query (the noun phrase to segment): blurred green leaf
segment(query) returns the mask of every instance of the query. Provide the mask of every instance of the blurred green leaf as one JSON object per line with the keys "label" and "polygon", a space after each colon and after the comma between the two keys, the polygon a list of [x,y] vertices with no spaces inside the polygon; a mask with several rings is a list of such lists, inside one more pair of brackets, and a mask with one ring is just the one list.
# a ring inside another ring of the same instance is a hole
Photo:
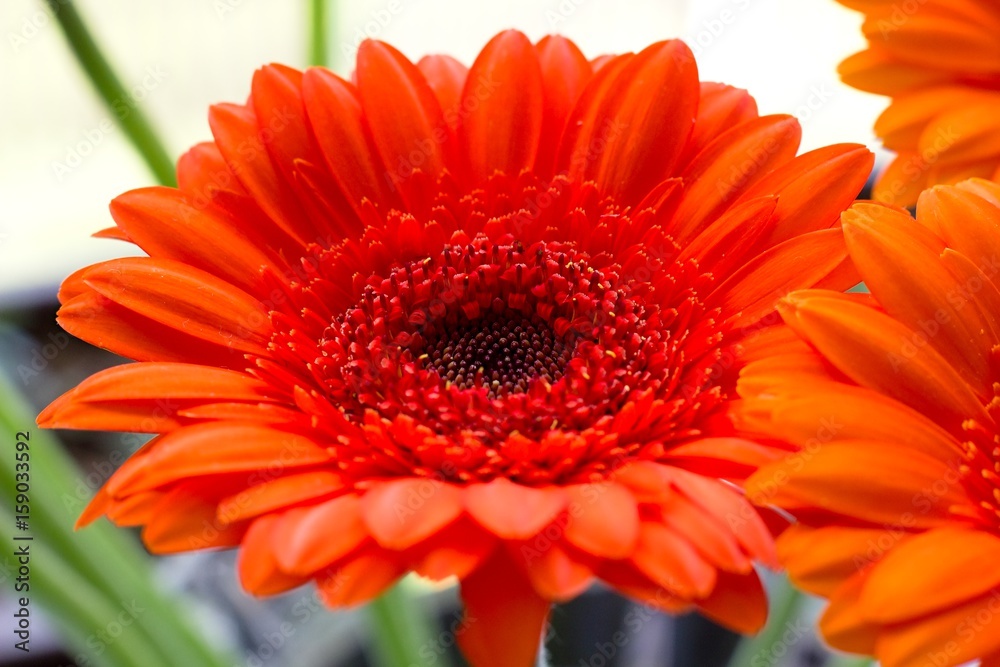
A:
{"label": "blurred green leaf", "polygon": [[[147,557],[129,535],[102,521],[77,533],[72,529],[77,515],[76,496],[69,493],[82,481],[80,473],[53,436],[34,427],[33,412],[6,377],[0,372],[0,436],[4,443],[0,472],[0,491],[5,499],[0,516],[0,537],[10,545],[30,545],[30,590],[20,593],[46,609],[79,655],[90,659],[92,664],[113,667],[170,667],[177,664],[222,667],[225,663],[190,626],[181,608],[153,585]],[[16,528],[13,509],[17,491],[15,450],[18,440],[28,443],[30,511],[26,531]],[[17,573],[17,564],[7,556],[5,566],[8,572]],[[32,537],[31,541],[15,541],[13,537]]]}

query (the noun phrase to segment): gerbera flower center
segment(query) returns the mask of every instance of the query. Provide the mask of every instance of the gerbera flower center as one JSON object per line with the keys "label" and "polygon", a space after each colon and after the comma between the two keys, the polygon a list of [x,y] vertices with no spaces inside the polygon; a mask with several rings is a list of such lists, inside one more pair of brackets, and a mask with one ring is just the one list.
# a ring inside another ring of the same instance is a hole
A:
{"label": "gerbera flower center", "polygon": [[285,386],[296,403],[313,416],[311,427],[328,433],[342,467],[357,479],[404,472],[464,481],[487,480],[501,476],[533,485],[576,479],[601,479],[630,459],[663,457],[672,446],[699,436],[698,422],[725,398],[719,383],[722,338],[714,310],[703,303],[698,291],[711,289],[714,279],[691,262],[676,260],[679,249],[649,221],[636,222],[632,216],[653,214],[622,209],[610,200],[598,200],[590,183],[578,187],[559,177],[547,184],[526,173],[514,180],[499,173],[484,189],[462,194],[447,177],[436,184],[436,195],[423,194],[419,210],[374,213],[363,238],[311,250],[312,274],[294,284],[288,308],[274,315],[273,356],[288,363],[257,360],[255,372],[274,386]]}
{"label": "gerbera flower center", "polygon": [[551,383],[560,378],[573,351],[574,345],[557,337],[548,325],[536,316],[528,318],[517,312],[505,311],[499,314],[490,313],[478,319],[462,321],[454,325],[442,327],[435,338],[432,333],[421,358],[427,368],[434,369],[442,379],[462,390],[485,386],[491,399],[526,390],[531,379],[541,378]]}

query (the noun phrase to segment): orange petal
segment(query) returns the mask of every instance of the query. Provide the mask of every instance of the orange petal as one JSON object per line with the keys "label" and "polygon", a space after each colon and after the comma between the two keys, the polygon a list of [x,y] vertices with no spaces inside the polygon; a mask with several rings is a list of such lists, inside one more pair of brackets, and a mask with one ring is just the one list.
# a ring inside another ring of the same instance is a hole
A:
{"label": "orange petal", "polygon": [[922,193],[918,201],[917,216],[919,223],[927,227],[944,241],[947,246],[957,251],[977,265],[979,269],[991,279],[996,279],[1000,268],[997,264],[1000,260],[1000,204],[989,201],[987,192],[973,193],[958,187],[937,186]]}
{"label": "orange petal", "polygon": [[278,517],[274,515],[266,515],[254,521],[244,536],[237,557],[237,571],[243,588],[254,595],[274,595],[302,585],[308,581],[307,577],[293,576],[282,571],[278,566],[275,556],[276,551],[280,552],[283,547],[275,538]]}
{"label": "orange petal", "polygon": [[778,551],[781,562],[788,570],[789,576],[795,585],[810,593],[825,596],[831,596],[836,589],[859,570],[879,560],[911,535],[903,526],[878,528],[857,528],[838,525],[816,528],[794,523],[778,538]]}
{"label": "orange petal", "polygon": [[[460,143],[467,159],[473,183],[482,183],[497,170],[513,176],[534,164],[539,144],[543,113],[542,77],[534,47],[521,32],[508,30],[497,34],[483,49],[470,69],[462,95],[463,103],[469,105],[470,111],[459,128]],[[469,103],[474,100],[478,103],[473,106]]]}
{"label": "orange petal", "polygon": [[275,538],[282,546],[275,556],[282,571],[299,576],[308,576],[343,558],[365,543],[370,534],[363,520],[361,502],[357,494],[347,494],[307,507],[292,509],[280,515],[280,521],[274,530]]}
{"label": "orange petal", "polygon": [[182,483],[163,496],[153,509],[142,533],[143,542],[152,553],[161,555],[210,548],[236,546],[240,543],[247,529],[247,524],[224,524],[216,519],[217,501],[204,498],[197,493],[195,485]]}
{"label": "orange petal", "polygon": [[728,129],[759,117],[756,102],[748,91],[723,84],[703,81],[700,85],[698,114],[695,125],[681,161],[685,166],[709,143]]}
{"label": "orange petal", "polygon": [[463,511],[462,494],[459,488],[453,485],[425,478],[408,478],[383,482],[375,485],[363,496],[363,516],[371,534],[380,545],[389,549],[402,550],[412,546],[432,536],[456,520]]}
{"label": "orange petal", "polygon": [[941,354],[982,399],[993,394],[987,354],[991,345],[979,343],[988,326],[980,311],[960,289],[972,276],[955,277],[938,259],[945,246],[942,240],[927,238],[923,227],[911,218],[885,208],[872,206],[848,210],[843,216],[844,234],[851,255],[865,283],[888,314],[915,332],[922,332],[930,345]]}
{"label": "orange petal", "polygon": [[901,666],[915,664],[926,664],[930,656],[940,656],[944,651],[949,665],[960,665],[979,657],[997,652],[1000,648],[1000,592],[994,590],[973,600],[947,608],[939,613],[917,619],[912,622],[885,627],[878,637],[875,653],[886,667]]}
{"label": "orange petal", "polygon": [[590,64],[576,45],[571,41],[559,35],[546,35],[535,46],[543,80],[544,106],[538,153],[533,171],[543,176],[548,176],[553,172],[558,146],[568,118],[593,72]]}
{"label": "orange petal", "polygon": [[950,510],[954,506],[978,506],[966,494],[957,468],[963,460],[958,452],[949,465],[924,453],[902,446],[874,441],[839,441],[818,445],[784,460],[764,467],[747,481],[747,494],[756,503],[771,503],[792,512],[821,513],[826,512],[863,521],[894,526],[919,527],[939,526],[954,520]]}
{"label": "orange petal", "polygon": [[111,215],[129,238],[151,256],[178,261],[211,273],[252,293],[260,288],[259,270],[262,266],[287,267],[275,251],[292,243],[277,229],[265,230],[240,224],[220,209],[171,188],[150,187],[130,191],[116,197],[110,204]]}
{"label": "orange petal", "polygon": [[830,598],[830,603],[820,619],[819,625],[825,639],[834,648],[855,653],[870,654],[875,653],[876,641],[879,635],[879,626],[868,621],[858,598],[867,577],[867,572],[862,571],[856,573],[844,583]]}
{"label": "orange petal", "polygon": [[111,351],[121,356],[138,361],[190,363],[224,368],[241,369],[246,367],[245,355],[240,349],[216,344],[184,333],[175,328],[158,323],[110,300],[94,291],[89,290],[65,303],[57,313],[57,322],[67,332],[98,347]]}
{"label": "orange petal", "polygon": [[363,212],[363,199],[398,207],[398,199],[385,180],[385,169],[365,121],[355,86],[323,68],[309,68],[303,78],[303,97],[310,125],[323,158],[332,176],[344,194],[346,200],[360,216]]}
{"label": "orange petal", "polygon": [[703,598],[709,595],[715,585],[717,572],[715,568],[707,562],[689,542],[672,530],[661,524],[653,522],[643,522],[635,551],[631,558],[636,567],[657,584],[665,588],[678,597],[689,599]]}
{"label": "orange petal", "polygon": [[344,489],[344,479],[336,473],[321,470],[288,475],[256,484],[225,498],[218,503],[217,517],[222,523],[230,523],[250,518],[308,501],[321,499]]}
{"label": "orange petal", "polygon": [[318,235],[313,227],[307,223],[308,218],[299,203],[299,199],[289,185],[278,172],[270,159],[258,127],[258,120],[253,110],[245,106],[230,104],[218,104],[211,107],[209,115],[209,123],[216,142],[228,166],[257,204],[277,226],[302,245],[315,241]]}
{"label": "orange petal", "polygon": [[437,581],[452,577],[464,578],[488,559],[500,542],[493,534],[483,529],[466,516],[460,518],[420,545],[417,559],[412,566],[414,571],[424,577]]}
{"label": "orange petal", "polygon": [[1000,559],[1000,538],[990,533],[956,526],[932,530],[916,536],[893,548],[871,572],[860,597],[866,616],[876,622],[887,624],[911,621],[923,616],[957,606],[988,593],[1000,584],[1000,571],[994,566]]}
{"label": "orange petal", "polygon": [[585,91],[569,120],[560,151],[560,161],[568,168],[570,177],[579,181],[594,180],[602,193],[615,196],[623,203],[636,203],[657,184],[671,175],[691,132],[697,112],[698,94],[697,69],[691,52],[684,43],[674,40],[651,45],[619,68],[611,62],[600,70],[613,78],[613,82],[596,76],[588,87],[596,86],[600,93],[592,97]]}
{"label": "orange petal", "polygon": [[266,354],[266,345],[272,334],[268,310],[256,299],[245,292],[206,272],[171,260],[148,258],[123,258],[94,265],[81,276],[85,283],[104,297],[149,319],[205,341],[255,354]]}
{"label": "orange petal", "polygon": [[[543,599],[555,602],[566,602],[583,593],[593,582],[594,576],[592,569],[571,551],[562,547],[557,542],[540,549],[533,549],[530,544],[520,547],[520,555],[523,559],[524,567],[535,590]],[[512,544],[510,550],[518,550]],[[511,558],[518,558],[512,554]]]}
{"label": "orange petal", "polygon": [[779,310],[787,323],[812,344],[835,367],[856,382],[901,401],[920,412],[933,416],[946,427],[959,425],[964,420],[974,418],[985,424],[991,423],[976,395],[942,356],[925,343],[926,338],[888,316],[868,307],[841,299],[832,299],[816,296],[800,298],[793,295],[779,304]]}
{"label": "orange petal", "polygon": [[304,437],[255,425],[220,422],[195,425],[162,435],[145,446],[149,452],[140,458],[130,458],[108,481],[109,492],[114,496],[152,489],[186,477],[267,469],[273,465],[285,469],[330,461],[327,451]]}
{"label": "orange petal", "polygon": [[740,492],[716,479],[679,470],[675,474],[674,484],[694,503],[729,528],[746,553],[755,559],[774,569],[778,568],[777,557],[773,539],[768,529],[755,510]]}
{"label": "orange petal", "polygon": [[630,555],[635,546],[639,531],[639,517],[636,499],[623,486],[612,483],[596,483],[565,487],[569,498],[569,508],[570,518],[565,531],[565,538],[577,547],[596,556],[614,559],[624,558]]}
{"label": "orange petal", "polygon": [[474,519],[499,537],[514,540],[529,539],[537,534],[557,517],[569,501],[566,492],[559,488],[532,488],[513,483],[503,478],[499,478],[489,483],[470,485],[464,491],[465,506]]}
{"label": "orange petal", "polygon": [[737,574],[723,571],[718,573],[718,580],[712,593],[706,598],[697,602],[698,609],[708,617],[726,627],[741,633],[750,634],[758,632],[764,625],[767,619],[767,598],[757,573]]}
{"label": "orange petal", "polygon": [[464,629],[458,636],[458,641],[468,661],[477,667],[533,667],[551,605],[537,594],[523,573],[517,569],[503,551],[497,551],[491,559],[461,582],[461,597],[465,605]]}
{"label": "orange petal", "polygon": [[[311,133],[306,117],[303,92],[303,73],[290,67],[272,64],[259,69],[254,73],[250,98],[258,124],[258,134],[277,171],[293,192],[309,217],[310,240],[318,243],[320,235],[329,234],[329,242],[333,243],[352,232],[359,233],[362,228],[358,215],[351,207],[349,199],[332,184],[331,176],[323,169],[324,160]],[[306,163],[311,167],[310,178],[323,186],[315,188],[308,187],[302,178]]]}
{"label": "orange petal", "polygon": [[705,147],[685,169],[682,175],[686,186],[684,199],[667,230],[681,247],[720,216],[722,212],[732,205],[754,184],[774,169],[794,157],[801,137],[801,129],[797,120],[791,116],[773,115],[754,119],[726,130]]}
{"label": "orange petal", "polygon": [[[795,237],[776,246],[755,258],[739,270],[729,275],[706,300],[707,304],[722,308],[722,316],[734,328],[751,326],[773,311],[780,298],[793,290],[813,287],[835,272],[849,260],[840,229],[829,229],[812,232]],[[849,279],[840,289],[846,289],[858,281]]]}
{"label": "orange petal", "polygon": [[752,563],[742,551],[736,538],[730,529],[721,523],[725,519],[711,516],[681,494],[673,494],[663,505],[663,523],[693,545],[706,560],[718,568],[733,572],[746,573],[753,569]]}
{"label": "orange petal", "polygon": [[362,550],[348,560],[320,576],[317,580],[319,595],[324,604],[333,608],[358,605],[369,601],[387,590],[406,572],[406,568],[392,555],[380,549],[373,547]]}
{"label": "orange petal", "polygon": [[843,210],[849,206],[864,186],[874,164],[874,155],[866,147],[855,144],[839,144],[814,150],[795,157],[765,176],[744,193],[738,201],[743,202],[759,196],[774,196],[778,200],[775,212],[776,222],[767,240],[771,245],[785,241],[797,235],[835,226]]}
{"label": "orange petal", "polygon": [[360,100],[376,146],[394,184],[405,181],[417,168],[435,178],[447,164],[447,145],[448,129],[436,96],[419,70],[396,49],[382,42],[366,40],[359,46],[356,75]]}

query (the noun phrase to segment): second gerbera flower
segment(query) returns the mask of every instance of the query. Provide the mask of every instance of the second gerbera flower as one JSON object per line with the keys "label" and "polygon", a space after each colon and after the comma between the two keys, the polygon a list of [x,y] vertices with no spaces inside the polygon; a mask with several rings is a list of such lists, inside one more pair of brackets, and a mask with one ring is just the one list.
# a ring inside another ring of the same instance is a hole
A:
{"label": "second gerbera flower", "polygon": [[389,45],[367,41],[359,52],[355,85],[321,69],[265,68],[256,74],[247,106],[217,105],[210,116],[215,142],[195,147],[178,165],[180,189],[152,188],[126,193],[111,205],[117,227],[104,234],[133,242],[150,255],[87,267],[63,283],[59,321],[76,336],[141,362],[101,372],[52,404],[39,419],[46,426],[160,433],[113,476],[83,517],[144,526],[144,540],[159,553],[239,544],[241,580],[252,593],[274,593],[314,579],[331,606],[365,602],[410,570],[437,579],[457,575],[474,622],[460,638],[474,665],[531,665],[551,601],[571,599],[596,578],[669,611],[695,607],[738,630],[754,631],[765,621],[765,599],[752,562],[773,563],[770,532],[733,485],[779,452],[737,437],[728,420],[735,376],[777,321],[773,303],[790,289],[817,286],[843,289],[855,283],[837,220],[867,178],[872,156],[859,146],[835,146],[796,157],[800,127],[788,116],[758,117],[753,99],[739,89],[699,82],[693,56],[679,41],[656,44],[639,53],[588,61],[570,41],[552,36],[533,46],[520,32],[503,32],[490,42],[469,70],[449,58],[428,57],[415,66]]}

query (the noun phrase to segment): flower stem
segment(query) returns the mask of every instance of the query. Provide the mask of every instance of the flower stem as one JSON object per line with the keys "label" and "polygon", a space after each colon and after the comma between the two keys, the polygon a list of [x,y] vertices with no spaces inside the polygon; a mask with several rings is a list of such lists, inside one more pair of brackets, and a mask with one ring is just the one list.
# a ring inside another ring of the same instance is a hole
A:
{"label": "flower stem", "polygon": [[174,163],[143,113],[134,103],[107,61],[76,10],[72,0],[46,0],[58,22],[76,58],[107,107],[115,117],[156,178],[164,185],[175,185]]}
{"label": "flower stem", "polygon": [[328,47],[327,36],[329,29],[328,23],[327,0],[307,0],[309,4],[309,23],[310,27],[308,61],[311,66],[328,66]]}
{"label": "flower stem", "polygon": [[374,650],[375,664],[384,667],[429,667],[433,664],[448,667],[447,655],[433,654],[434,661],[428,659],[426,650],[420,651],[423,647],[440,645],[431,643],[432,630],[424,610],[420,609],[418,598],[414,593],[412,580],[405,579],[368,605],[368,609],[371,616],[373,629],[372,645]]}
{"label": "flower stem", "polygon": [[787,627],[801,611],[805,597],[794,588],[784,575],[775,580],[771,590],[771,612],[767,625],[757,636],[743,638],[729,662],[729,667],[744,667],[748,665],[761,662],[752,663],[753,657],[764,656],[763,664],[770,664],[776,648],[780,646]]}

